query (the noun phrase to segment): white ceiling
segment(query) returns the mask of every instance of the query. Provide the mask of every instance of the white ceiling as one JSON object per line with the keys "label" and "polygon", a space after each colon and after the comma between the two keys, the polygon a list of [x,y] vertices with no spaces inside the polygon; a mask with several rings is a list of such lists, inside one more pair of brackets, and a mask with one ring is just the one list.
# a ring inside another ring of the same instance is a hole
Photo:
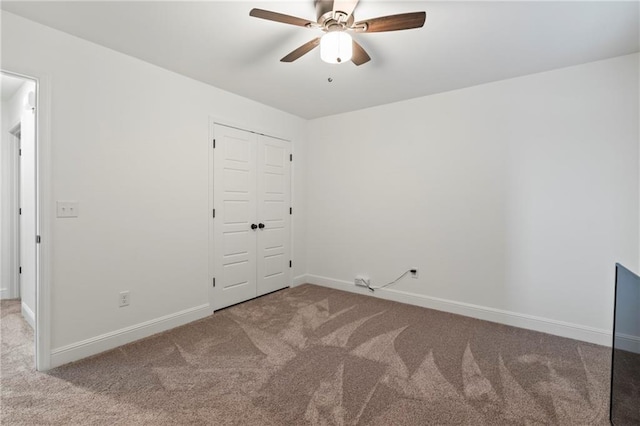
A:
{"label": "white ceiling", "polygon": [[2,74],[0,74],[1,100],[6,101],[10,100],[26,80],[8,75]]}
{"label": "white ceiling", "polygon": [[356,38],[372,57],[370,62],[359,67],[351,63],[332,65],[321,62],[317,48],[293,63],[280,63],[279,59],[300,45],[317,36],[319,31],[249,17],[250,8],[257,7],[309,19],[316,18],[312,0],[280,2],[256,0],[200,2],[174,1],[116,2],[74,1],[21,2],[1,1],[3,9],[193,78],[305,118],[314,118],[509,78],[636,52],[640,51],[639,2],[584,1],[558,2],[413,1],[409,2],[362,0],[354,13],[357,20],[392,14],[425,10],[427,14],[425,28],[388,33],[356,34]]}

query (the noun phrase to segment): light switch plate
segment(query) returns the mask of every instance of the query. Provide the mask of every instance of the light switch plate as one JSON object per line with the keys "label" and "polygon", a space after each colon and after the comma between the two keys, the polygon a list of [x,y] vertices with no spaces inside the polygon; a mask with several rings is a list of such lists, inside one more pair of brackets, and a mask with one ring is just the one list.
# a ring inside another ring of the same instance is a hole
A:
{"label": "light switch plate", "polygon": [[57,218],[73,218],[78,217],[78,201],[57,201]]}

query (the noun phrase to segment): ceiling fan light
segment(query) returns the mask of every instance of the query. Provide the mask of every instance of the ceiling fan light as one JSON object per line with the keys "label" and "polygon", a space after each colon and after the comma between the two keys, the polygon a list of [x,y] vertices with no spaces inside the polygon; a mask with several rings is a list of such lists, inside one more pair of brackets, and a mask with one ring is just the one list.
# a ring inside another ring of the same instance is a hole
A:
{"label": "ceiling fan light", "polygon": [[321,59],[325,62],[335,64],[350,61],[352,56],[352,38],[348,33],[341,31],[331,31],[322,36],[320,43]]}

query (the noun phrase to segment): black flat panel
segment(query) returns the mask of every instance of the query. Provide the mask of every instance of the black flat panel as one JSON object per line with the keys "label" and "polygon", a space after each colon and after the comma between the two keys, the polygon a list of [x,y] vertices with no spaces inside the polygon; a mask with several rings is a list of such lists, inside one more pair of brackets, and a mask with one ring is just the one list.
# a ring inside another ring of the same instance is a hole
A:
{"label": "black flat panel", "polygon": [[616,426],[640,425],[640,277],[619,264],[616,264],[616,275],[612,362],[610,420]]}

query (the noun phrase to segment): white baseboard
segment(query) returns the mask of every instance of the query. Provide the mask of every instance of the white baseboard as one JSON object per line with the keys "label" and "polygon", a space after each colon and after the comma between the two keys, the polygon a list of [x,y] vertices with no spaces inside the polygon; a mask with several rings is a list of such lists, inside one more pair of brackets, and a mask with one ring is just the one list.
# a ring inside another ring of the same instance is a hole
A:
{"label": "white baseboard", "polygon": [[307,275],[301,275],[293,278],[291,287],[299,286],[300,285],[308,282],[307,279]]}
{"label": "white baseboard", "polygon": [[108,333],[51,350],[51,356],[50,369],[97,354],[117,347],[188,323],[205,317],[211,315],[213,311],[209,304],[206,304],[181,311]]}
{"label": "white baseboard", "polygon": [[377,289],[373,294],[368,289],[356,287],[352,282],[307,274],[305,278],[305,282],[351,292],[423,307],[461,315],[517,327],[546,333],[611,347],[612,340],[612,331],[530,315],[434,297],[389,288]]}
{"label": "white baseboard", "polygon": [[621,333],[616,333],[616,348],[635,353],[640,354],[640,337]]}
{"label": "white baseboard", "polygon": [[9,299],[10,297],[10,290],[7,288],[1,288],[0,291],[0,300],[3,299]]}
{"label": "white baseboard", "polygon": [[21,305],[21,309],[22,315],[26,321],[31,327],[31,328],[35,330],[35,313],[22,301]]}

